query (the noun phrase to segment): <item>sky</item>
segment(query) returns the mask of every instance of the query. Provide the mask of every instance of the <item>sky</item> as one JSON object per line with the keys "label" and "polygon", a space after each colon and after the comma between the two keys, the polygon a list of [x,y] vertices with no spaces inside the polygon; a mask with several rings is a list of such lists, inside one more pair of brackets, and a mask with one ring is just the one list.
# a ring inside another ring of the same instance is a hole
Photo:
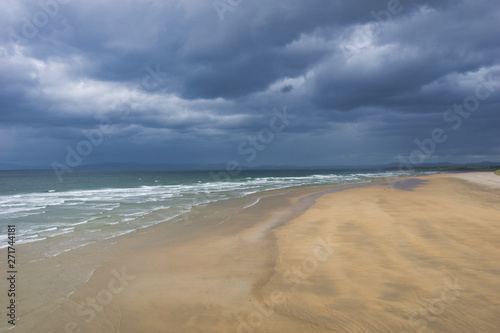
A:
{"label": "sky", "polygon": [[384,1],[362,0],[105,0],[3,0],[0,18],[0,164],[67,169],[98,163],[201,164],[225,163],[228,167],[270,165],[295,166],[370,165],[393,163],[415,166],[425,163],[500,161],[500,3],[496,0],[396,0]]}

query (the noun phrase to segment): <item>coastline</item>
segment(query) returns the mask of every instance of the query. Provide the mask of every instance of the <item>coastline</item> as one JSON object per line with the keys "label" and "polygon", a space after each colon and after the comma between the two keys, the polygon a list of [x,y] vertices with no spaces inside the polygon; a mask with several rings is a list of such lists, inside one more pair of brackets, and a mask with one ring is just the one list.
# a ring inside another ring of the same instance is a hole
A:
{"label": "coastline", "polygon": [[[16,332],[46,331],[56,332],[158,332],[167,330],[174,332],[302,332],[413,331],[426,328],[437,331],[498,331],[500,323],[496,316],[500,309],[497,255],[500,238],[498,217],[499,187],[482,173],[472,174],[445,174],[411,177],[422,181],[406,188],[377,182],[367,184],[293,189],[270,195],[243,209],[238,205],[229,207],[227,202],[210,204],[190,223],[161,223],[109,241],[93,244],[33,263],[24,264],[28,277],[40,271],[37,281],[22,281],[25,297],[19,301],[24,307]],[[54,276],[61,276],[67,284],[49,283]]]}

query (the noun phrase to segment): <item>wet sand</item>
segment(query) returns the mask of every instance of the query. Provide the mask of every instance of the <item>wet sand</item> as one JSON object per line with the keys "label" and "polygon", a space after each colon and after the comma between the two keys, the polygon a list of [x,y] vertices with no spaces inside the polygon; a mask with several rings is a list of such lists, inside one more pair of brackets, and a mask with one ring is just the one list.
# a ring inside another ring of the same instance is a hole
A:
{"label": "wet sand", "polygon": [[[19,309],[31,308],[30,313],[22,314],[16,332],[331,332],[500,332],[500,265],[498,259],[500,247],[500,176],[485,173],[424,175],[409,181],[340,188],[303,189],[262,199],[256,205],[241,211],[228,209],[222,204],[210,206],[191,223],[161,224],[96,248],[91,246],[68,252],[40,263],[44,268],[39,281],[22,281],[31,288],[26,290],[40,304],[45,297],[48,306],[39,308],[29,296],[21,301]],[[40,288],[57,269],[57,276],[70,278],[78,268],[82,271],[74,277],[78,282],[75,290],[62,283],[60,287],[73,291],[69,296],[60,297],[57,286],[52,286],[53,292]],[[89,279],[84,273],[85,264],[100,263]],[[34,263],[24,269],[43,269]]]}

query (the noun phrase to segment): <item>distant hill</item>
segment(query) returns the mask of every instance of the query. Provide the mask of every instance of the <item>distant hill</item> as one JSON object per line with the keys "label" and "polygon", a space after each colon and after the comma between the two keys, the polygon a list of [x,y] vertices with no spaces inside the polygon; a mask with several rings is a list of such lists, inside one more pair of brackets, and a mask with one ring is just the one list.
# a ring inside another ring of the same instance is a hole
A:
{"label": "distant hill", "polygon": [[[112,162],[110,163],[103,163],[83,165],[74,169],[79,170],[134,170],[138,171],[143,170],[188,171],[223,170],[227,167],[225,163],[204,164],[191,163],[177,164],[157,163],[159,164],[125,163]],[[331,165],[309,166],[271,165],[260,165],[252,167],[242,166],[243,170],[334,170],[338,171],[345,170],[389,170],[400,170],[401,167],[399,163],[391,163],[383,165]],[[416,166],[412,169],[419,170],[442,171],[461,171],[496,170],[500,169],[500,163],[496,162],[484,161],[482,162],[465,164],[449,163],[423,163]],[[30,166],[7,163],[0,163],[0,170],[50,170],[51,166]]]}
{"label": "distant hill", "polygon": [[[418,166],[413,168],[414,170],[427,171],[494,171],[499,169],[500,165],[498,164],[487,162],[480,162],[482,163],[470,164],[452,164],[446,165],[434,164],[430,165]],[[390,167],[385,170],[399,170],[399,166],[397,167]]]}
{"label": "distant hill", "polygon": [[0,163],[0,170],[41,170],[48,169],[47,167],[39,166],[29,166],[16,164],[8,163]]}

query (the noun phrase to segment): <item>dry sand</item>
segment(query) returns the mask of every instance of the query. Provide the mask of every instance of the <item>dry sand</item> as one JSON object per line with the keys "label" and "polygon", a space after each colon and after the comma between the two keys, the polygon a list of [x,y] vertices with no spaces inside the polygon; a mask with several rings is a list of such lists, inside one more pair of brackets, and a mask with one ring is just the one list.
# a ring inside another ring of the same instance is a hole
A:
{"label": "dry sand", "polygon": [[[21,320],[17,332],[275,332],[500,332],[500,186],[498,180],[484,173],[432,175],[418,178],[425,181],[403,186],[400,182],[357,187],[319,195],[310,190],[266,198],[250,208],[230,215],[220,207],[208,209],[206,217],[190,224],[158,225],[107,246],[108,259],[97,258],[101,263],[88,282],[82,284],[50,313],[36,317],[36,329]],[[64,266],[77,261],[75,254],[58,255],[58,264]],[[89,252],[82,249],[77,258],[88,258]]]}

